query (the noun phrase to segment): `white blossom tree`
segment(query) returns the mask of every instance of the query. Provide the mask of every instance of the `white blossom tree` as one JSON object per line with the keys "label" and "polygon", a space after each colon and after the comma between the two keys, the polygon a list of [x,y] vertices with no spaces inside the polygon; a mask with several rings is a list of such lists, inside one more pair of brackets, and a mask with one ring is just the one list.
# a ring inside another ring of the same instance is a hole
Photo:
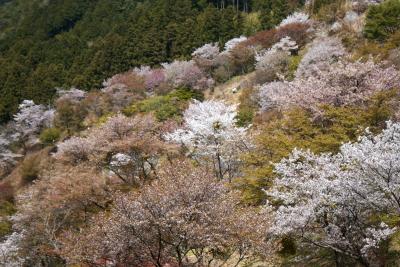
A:
{"label": "white blossom tree", "polygon": [[86,92],[76,88],[71,88],[68,90],[63,89],[59,88],[61,89],[57,89],[57,93],[59,97],[57,100],[57,101],[68,100],[72,102],[78,102],[84,99],[86,95]]}
{"label": "white blossom tree", "polygon": [[227,187],[205,168],[194,168],[190,163],[178,160],[161,169],[158,178],[149,185],[144,186],[141,192],[115,195],[115,207],[107,214],[101,214],[94,220],[89,229],[71,235],[63,249],[68,262],[72,264],[82,262],[95,263],[102,259],[115,265],[132,266],[154,266],[161,267],[170,264],[174,266],[220,266],[224,261],[228,261],[227,266],[236,266],[241,262],[259,255],[267,255],[272,251],[263,240],[269,225],[268,221],[264,221],[261,213],[256,208],[238,206],[238,199],[228,191]]}
{"label": "white blossom tree", "polygon": [[247,40],[247,37],[243,36],[239,36],[241,37],[234,38],[226,42],[224,46],[224,50],[223,53],[228,53],[232,51],[237,45]]}
{"label": "white blossom tree", "polygon": [[277,27],[278,28],[289,24],[296,23],[303,23],[305,24],[310,22],[309,17],[307,14],[300,12],[294,12],[294,13],[290,15],[281,22]]}
{"label": "white blossom tree", "polygon": [[42,105],[36,105],[33,101],[29,100],[24,100],[19,106],[19,112],[14,115],[14,122],[15,134],[14,136],[18,141],[19,139],[24,147],[28,142],[34,142],[41,129],[45,127],[51,127],[54,117],[55,110],[51,109],[47,109]]}
{"label": "white blossom tree", "polygon": [[4,125],[2,130],[0,130],[0,177],[2,177],[10,173],[15,165],[18,161],[20,159],[24,157],[22,156],[24,155],[15,153],[10,150],[10,145],[15,141],[14,138],[14,130],[12,122],[11,124]]}
{"label": "white blossom tree", "polygon": [[246,141],[246,128],[236,126],[236,107],[227,105],[222,102],[210,100],[202,102],[196,101],[190,104],[189,108],[184,112],[184,127],[166,135],[166,138],[171,141],[182,144],[188,148],[195,157],[203,157],[212,159],[216,174],[221,179],[225,177],[232,178],[237,168],[238,160],[238,154],[242,151],[246,150],[248,145]]}
{"label": "white blossom tree", "polygon": [[320,247],[332,250],[340,255],[349,257],[366,266],[377,264],[381,244],[395,232],[396,228],[390,227],[384,221],[372,220],[373,216],[400,216],[400,124],[388,122],[386,130],[374,137],[369,134],[360,138],[358,142],[345,144],[337,155],[328,154],[316,155],[307,151],[294,150],[291,156],[276,165],[277,178],[274,187],[266,193],[283,203],[277,210],[272,232],[279,236],[292,234],[304,245]]}
{"label": "white blossom tree", "polygon": [[219,55],[220,51],[218,43],[208,43],[196,49],[192,54],[193,57],[195,58],[199,58],[211,60],[215,59],[218,55]]}

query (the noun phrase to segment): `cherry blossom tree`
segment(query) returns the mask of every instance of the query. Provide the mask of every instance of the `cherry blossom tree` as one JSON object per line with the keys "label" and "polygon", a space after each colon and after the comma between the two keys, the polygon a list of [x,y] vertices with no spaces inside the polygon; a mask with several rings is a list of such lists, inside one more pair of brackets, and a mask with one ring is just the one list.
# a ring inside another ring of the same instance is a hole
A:
{"label": "cherry blossom tree", "polygon": [[281,22],[277,28],[288,25],[289,24],[295,23],[299,23],[306,24],[310,22],[309,17],[307,14],[300,12],[294,12],[294,13],[290,15]]}
{"label": "cherry blossom tree", "polygon": [[202,266],[222,263],[226,260],[228,265],[232,266],[260,255],[267,255],[269,249],[263,238],[268,228],[268,223],[262,220],[262,214],[254,208],[237,206],[238,200],[228,191],[226,186],[204,168],[194,168],[190,163],[177,160],[163,167],[160,171],[158,179],[143,188],[141,193],[132,193],[125,195],[116,195],[115,205],[110,214],[102,214],[95,219],[90,228],[72,235],[65,245],[64,254],[70,263],[87,263],[92,264],[102,260],[116,265],[137,266],[164,266],[168,264],[179,266]]}
{"label": "cherry blossom tree", "polygon": [[112,103],[115,111],[118,111],[130,104],[135,100],[139,99],[141,100],[144,96],[145,91],[146,87],[145,82],[145,75],[150,73],[150,67],[141,67],[141,71],[138,69],[131,71],[119,74],[117,74],[103,82],[103,87],[102,92],[106,94],[110,97]]}
{"label": "cherry blossom tree", "polygon": [[296,73],[296,77],[312,77],[316,72],[320,71],[325,70],[333,63],[347,54],[340,40],[334,37],[321,37],[314,40],[311,44],[306,53],[302,59],[300,63]]}
{"label": "cherry blossom tree", "polygon": [[18,242],[18,253],[21,258],[25,259],[27,266],[39,266],[43,264],[48,266],[50,261],[59,259],[58,253],[62,246],[62,234],[70,227],[76,225],[85,224],[93,211],[100,210],[104,210],[109,202],[109,191],[107,187],[107,177],[96,169],[89,166],[67,166],[60,164],[56,164],[41,174],[38,180],[31,186],[23,190],[16,198],[17,213],[12,217],[13,227],[18,233],[23,233]]}
{"label": "cherry blossom tree", "polygon": [[218,43],[208,43],[210,44],[206,44],[201,47],[197,48],[192,54],[193,59],[200,68],[206,73],[211,74],[213,69],[218,65],[218,63],[221,59],[220,55],[220,51]]}
{"label": "cherry blossom tree", "polygon": [[[160,127],[151,116],[129,118],[121,114],[117,114],[109,119],[103,124],[95,128],[88,132],[86,137],[73,137],[59,144],[57,153],[54,155],[56,159],[62,160],[70,163],[76,165],[84,163],[103,168],[104,170],[109,171],[111,176],[115,176],[124,183],[134,186],[139,186],[154,174],[158,159],[164,151],[164,143],[158,134],[158,128]],[[170,154],[174,151],[172,146],[168,147]]]}
{"label": "cherry blossom tree", "polygon": [[210,43],[203,45],[203,46],[196,49],[192,54],[193,57],[195,58],[199,58],[211,60],[215,59],[218,55],[219,55],[220,51],[218,43]]}
{"label": "cherry blossom tree", "polygon": [[91,140],[87,138],[77,137],[72,137],[57,145],[58,149],[56,154],[54,155],[56,159],[65,160],[70,162],[74,164],[77,164],[83,161],[87,161],[89,159],[89,155],[94,151],[95,142],[94,144]]}
{"label": "cherry blossom tree", "polygon": [[184,127],[166,135],[167,140],[182,144],[188,148],[195,158],[211,158],[215,169],[216,175],[221,179],[227,176],[230,180],[235,174],[239,161],[238,154],[242,151],[246,150],[248,145],[246,141],[246,128],[236,126],[236,107],[227,105],[222,102],[210,100],[208,101],[191,103],[189,107],[184,114]]}
{"label": "cherry blossom tree", "polygon": [[179,61],[175,60],[174,62],[170,63],[163,63],[162,65],[164,69],[165,73],[166,79],[173,87],[183,87],[181,86],[192,88],[196,87],[196,83],[204,77],[204,74],[195,63],[194,61]]}
{"label": "cherry blossom tree", "polygon": [[382,221],[371,220],[373,215],[400,216],[400,157],[400,124],[388,122],[387,129],[375,137],[370,134],[360,138],[358,142],[344,144],[337,155],[327,154],[316,155],[307,151],[294,150],[290,157],[275,165],[278,177],[273,188],[267,194],[281,201],[282,205],[277,209],[275,221],[272,232],[280,237],[289,234],[294,235],[303,245],[320,247],[333,250],[340,255],[349,257],[366,266],[379,263],[379,247],[397,230]]}
{"label": "cherry blossom tree", "polygon": [[14,128],[12,123],[3,126],[3,129],[0,130],[0,179],[11,172],[13,168],[17,163],[19,159],[23,158],[23,155],[11,151],[10,148],[11,144],[15,141],[14,137]]}
{"label": "cherry blossom tree", "polygon": [[147,89],[149,90],[153,90],[165,82],[166,79],[165,74],[163,69],[154,69],[149,72],[149,73],[145,75],[145,84]]}
{"label": "cherry blossom tree", "polygon": [[246,41],[247,39],[247,37],[243,36],[239,36],[241,37],[234,38],[226,42],[224,46],[224,50],[223,53],[228,53],[232,51],[235,47],[241,43]]}
{"label": "cherry blossom tree", "polygon": [[33,101],[29,100],[24,100],[19,106],[19,112],[14,115],[14,125],[15,133],[14,138],[21,141],[22,145],[25,147],[28,142],[33,143],[37,137],[41,129],[45,127],[51,127],[54,117],[54,110],[50,109],[46,109],[43,105],[36,105]]}
{"label": "cherry blossom tree", "polygon": [[139,76],[144,77],[150,73],[151,71],[151,67],[149,66],[144,65],[140,66],[140,68],[136,67],[133,70],[134,73]]}
{"label": "cherry blossom tree", "polygon": [[73,102],[78,102],[84,99],[86,95],[86,92],[78,89],[76,88],[72,88],[68,90],[65,90],[60,88],[56,90],[58,95],[59,96],[57,100],[60,101],[67,100]]}
{"label": "cherry blossom tree", "polygon": [[297,52],[298,48],[298,44],[297,46],[296,41],[293,40],[288,36],[281,38],[277,43],[272,46],[271,50],[276,51],[281,51],[285,52],[289,55],[294,53]]}
{"label": "cherry blossom tree", "polygon": [[347,62],[343,60],[330,65],[327,69],[316,72],[314,76],[306,78],[296,78],[291,82],[274,82],[263,85],[259,91],[260,103],[262,110],[266,110],[277,107],[289,108],[291,106],[299,106],[313,111],[318,114],[318,106],[322,104],[345,105],[362,103],[378,92],[383,90],[387,90],[400,87],[400,72],[393,67],[385,67],[384,65],[376,64],[372,61],[364,62]]}

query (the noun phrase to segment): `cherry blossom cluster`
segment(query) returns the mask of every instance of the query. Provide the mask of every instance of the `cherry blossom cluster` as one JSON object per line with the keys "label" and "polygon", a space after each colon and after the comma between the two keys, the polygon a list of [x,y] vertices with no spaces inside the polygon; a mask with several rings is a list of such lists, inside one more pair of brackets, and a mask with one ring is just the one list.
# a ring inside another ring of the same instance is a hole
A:
{"label": "cherry blossom cluster", "polygon": [[157,136],[157,125],[152,117],[148,116],[147,117],[129,118],[121,114],[117,114],[98,127],[90,130],[85,137],[74,136],[57,145],[58,149],[54,156],[56,159],[70,163],[74,165],[85,164],[91,164],[100,167],[109,172],[111,176],[115,176],[122,182],[133,185],[140,184],[153,173],[158,158],[163,149],[163,143]]}
{"label": "cherry blossom cluster", "polygon": [[272,189],[266,194],[281,201],[282,205],[277,209],[273,233],[279,236],[290,234],[294,235],[305,244],[311,244],[330,249],[348,256],[362,263],[373,263],[376,259],[377,252],[382,242],[390,237],[396,229],[390,227],[383,222],[370,221],[373,214],[384,214],[398,216],[400,212],[400,145],[400,124],[388,122],[387,127],[380,135],[373,136],[367,132],[366,136],[360,137],[358,142],[344,144],[337,155],[327,154],[316,155],[308,151],[294,150],[290,157],[275,165],[278,176]]}
{"label": "cherry blossom cluster", "polygon": [[202,102],[196,101],[190,104],[189,108],[184,113],[184,127],[166,135],[166,139],[185,146],[189,149],[192,154],[198,157],[212,157],[218,177],[222,178],[227,174],[232,173],[238,160],[238,153],[246,149],[248,144],[246,144],[246,128],[236,126],[236,118],[237,114],[235,106],[227,105],[222,102],[210,100]]}
{"label": "cherry blossom cluster", "polygon": [[115,196],[115,204],[112,210],[96,217],[88,229],[70,236],[70,240],[66,242],[63,251],[70,264],[84,261],[94,263],[98,262],[103,259],[115,265],[138,266],[175,264],[179,266],[197,265],[201,266],[212,263],[221,263],[217,255],[224,255],[226,260],[230,260],[232,266],[250,258],[258,253],[266,255],[270,250],[263,240],[268,228],[268,222],[261,219],[262,214],[251,207],[242,208],[237,205],[238,201],[227,189],[223,183],[217,179],[206,168],[194,168],[190,163],[178,160],[169,165],[162,167],[158,179],[143,187],[140,193],[119,194]]}
{"label": "cherry blossom cluster", "polygon": [[256,70],[266,71],[273,70],[277,72],[280,67],[288,64],[289,56],[293,53],[298,50],[298,46],[295,41],[291,40],[292,39],[287,36],[283,38],[269,49],[256,53],[255,60],[256,58],[256,64],[255,66]]}
{"label": "cherry blossom cluster", "polygon": [[219,55],[220,51],[218,43],[210,43],[203,45],[203,46],[196,49],[192,54],[193,57],[196,58],[200,58],[212,60],[216,58]]}
{"label": "cherry blossom cluster", "polygon": [[296,77],[310,77],[314,75],[317,71],[325,70],[333,63],[347,54],[344,47],[339,39],[335,37],[321,37],[314,40],[311,44],[306,53],[302,59],[299,65],[296,73]]}
{"label": "cherry blossom cluster", "polygon": [[226,42],[224,46],[224,50],[223,53],[228,53],[233,50],[236,46],[243,42],[247,40],[247,37],[243,36],[239,36],[241,37],[234,38]]}
{"label": "cherry blossom cluster", "polygon": [[31,100],[24,100],[19,106],[19,112],[14,115],[14,123],[13,127],[15,131],[14,136],[15,140],[21,141],[25,145],[31,143],[37,142],[37,136],[43,128],[47,127],[51,127],[54,119],[55,111],[52,109],[48,109],[42,105],[37,105]]}
{"label": "cherry blossom cluster", "polygon": [[393,67],[386,67],[383,65],[376,64],[372,61],[364,62],[349,62],[342,60],[332,64],[326,69],[317,71],[314,76],[306,78],[296,78],[292,81],[274,82],[262,85],[259,92],[260,105],[263,111],[273,108],[287,108],[291,106],[299,106],[317,112],[319,104],[347,105],[360,103],[366,100],[376,93],[382,90],[387,90],[400,87],[400,72]]}

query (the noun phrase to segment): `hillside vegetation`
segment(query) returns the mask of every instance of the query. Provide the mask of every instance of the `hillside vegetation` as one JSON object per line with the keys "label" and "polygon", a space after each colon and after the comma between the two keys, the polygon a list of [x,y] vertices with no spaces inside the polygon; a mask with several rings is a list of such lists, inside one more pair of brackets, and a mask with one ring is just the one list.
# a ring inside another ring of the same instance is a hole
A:
{"label": "hillside vegetation", "polygon": [[[67,87],[74,86],[86,90],[98,88],[104,79],[112,75],[143,64],[155,65],[177,58],[187,58],[194,48],[208,42],[218,42],[222,45],[228,40],[243,33],[259,29],[264,25],[269,27],[284,18],[292,10],[301,4],[297,1],[245,1],[229,2],[221,6],[224,1],[188,0],[120,0],[114,1],[98,0],[13,0],[2,4],[0,8],[0,92],[2,96],[0,100],[0,123],[9,120],[20,102],[25,99],[32,99],[38,103],[48,104],[53,99],[56,87]],[[250,11],[274,14],[268,17],[271,21],[255,21],[247,18]],[[251,28],[256,22],[255,29]]]}
{"label": "hillside vegetation", "polygon": [[0,266],[131,266],[135,267],[272,266],[399,266],[400,259],[400,0],[235,1],[179,1],[165,0],[143,1],[10,1],[0,2],[1,40],[1,89],[0,107],[3,124],[0,129]]}

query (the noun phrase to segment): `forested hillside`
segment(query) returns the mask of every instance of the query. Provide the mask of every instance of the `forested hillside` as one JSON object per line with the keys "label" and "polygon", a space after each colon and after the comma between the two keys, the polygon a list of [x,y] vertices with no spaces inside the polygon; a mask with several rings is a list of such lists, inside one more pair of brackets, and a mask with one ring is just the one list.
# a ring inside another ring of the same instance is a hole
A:
{"label": "forested hillside", "polygon": [[301,1],[247,1],[165,0],[119,0],[113,1],[99,0],[13,0],[2,4],[0,11],[0,92],[2,96],[0,102],[0,121],[7,121],[16,110],[19,103],[24,99],[32,99],[36,102],[48,104],[54,95],[56,87],[67,87],[74,86],[87,90],[99,87],[104,79],[112,75],[143,64],[153,65],[179,58],[187,58],[195,47],[208,42],[218,42],[222,45],[226,41],[249,30],[254,25],[246,25],[246,12],[257,11],[273,14],[258,27],[270,27],[286,17]]}
{"label": "forested hillside", "polygon": [[215,1],[195,0],[113,1],[11,0],[0,2],[1,39],[0,80],[0,267],[106,266],[125,267],[248,267],[291,266],[381,267],[400,266],[400,0],[258,0]]}

